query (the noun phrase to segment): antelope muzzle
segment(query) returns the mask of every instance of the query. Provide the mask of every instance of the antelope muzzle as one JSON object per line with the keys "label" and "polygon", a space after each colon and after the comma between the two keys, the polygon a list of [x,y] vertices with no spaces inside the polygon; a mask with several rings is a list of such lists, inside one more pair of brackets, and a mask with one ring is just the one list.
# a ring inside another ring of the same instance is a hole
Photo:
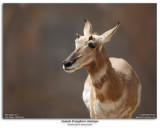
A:
{"label": "antelope muzzle", "polygon": [[71,54],[67,59],[63,61],[63,68],[66,70],[71,70],[70,66],[71,67],[74,63],[75,65],[75,63],[79,57],[78,56],[76,52],[75,52],[71,53]]}

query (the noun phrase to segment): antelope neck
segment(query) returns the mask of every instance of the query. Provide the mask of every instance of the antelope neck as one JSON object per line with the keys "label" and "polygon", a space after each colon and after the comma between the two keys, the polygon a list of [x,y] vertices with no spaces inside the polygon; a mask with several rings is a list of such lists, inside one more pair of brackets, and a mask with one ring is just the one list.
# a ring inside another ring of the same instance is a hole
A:
{"label": "antelope neck", "polygon": [[[122,81],[119,79],[118,78],[115,72],[112,67],[111,63],[105,51],[104,47],[102,47],[102,50],[96,52],[95,61],[90,64],[87,68],[88,72],[91,77],[92,81],[92,84],[96,90],[96,96],[99,100],[100,102],[104,102],[106,98],[107,99],[113,101],[117,101],[122,95],[123,90]],[[106,91],[105,95],[104,93],[103,95],[103,91]],[[105,87],[102,89],[103,86],[107,86]],[[107,82],[107,84],[104,83]]]}
{"label": "antelope neck", "polygon": [[[122,83],[118,78],[115,72],[112,67],[111,63],[105,51],[104,47],[103,46],[101,51],[97,51],[95,57],[95,61],[90,64],[87,68],[89,74],[92,80],[92,84],[94,87],[96,92],[96,96],[99,101],[103,103],[105,100],[106,99],[113,101],[117,101],[122,95],[123,89]],[[102,88],[103,86],[103,90]]]}
{"label": "antelope neck", "polygon": [[104,47],[103,46],[101,51],[99,51],[97,50],[95,54],[96,54],[95,56],[95,60],[89,65],[87,69],[88,69],[88,73],[90,74],[92,80],[92,84],[98,89],[102,88],[102,87],[106,80],[107,75],[110,70],[108,70],[112,68],[112,67],[108,57],[107,56],[106,52],[105,51]]}
{"label": "antelope neck", "polygon": [[92,84],[98,89],[102,88],[103,84],[107,81],[110,83],[114,78],[114,82],[116,79],[117,81],[115,73],[113,69],[110,61],[107,55],[104,47],[103,46],[101,51],[96,50],[98,51],[96,51],[95,59],[87,68],[88,72],[90,75],[92,80]]}

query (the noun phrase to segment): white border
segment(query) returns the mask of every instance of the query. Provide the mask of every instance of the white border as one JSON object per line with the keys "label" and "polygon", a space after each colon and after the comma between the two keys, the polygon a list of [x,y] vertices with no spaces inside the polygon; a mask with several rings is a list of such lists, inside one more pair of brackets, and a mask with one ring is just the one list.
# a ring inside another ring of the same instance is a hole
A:
{"label": "white border", "polygon": [[[11,120],[6,120],[2,119],[2,86],[0,88],[1,95],[0,93],[0,104],[1,102],[0,109],[0,113],[1,117],[0,122],[0,127],[3,128],[30,128],[34,127],[43,128],[43,127],[47,128],[49,127],[56,128],[73,127],[71,126],[67,126],[66,124],[62,124],[61,121],[62,120],[54,119],[37,119]],[[156,128],[160,127],[160,119],[158,118],[156,119],[149,119],[143,120],[145,119],[131,120],[100,120],[100,122],[99,123],[92,126],[93,128],[97,127],[102,128],[106,127],[117,128],[140,128],[144,127],[145,128]],[[54,3],[97,3],[97,0],[93,0],[91,1],[87,0],[83,0],[76,2],[72,0],[44,0],[46,1],[38,0],[13,0],[15,1],[7,0],[1,0],[0,19],[1,23],[0,30],[0,37],[1,41],[0,50],[1,48],[0,55],[0,61],[1,59],[0,68],[0,72],[1,72],[0,76],[0,80],[1,86],[2,84],[2,3]],[[99,3],[157,3],[157,23],[159,23],[160,23],[159,10],[160,5],[159,4],[159,0],[136,0],[138,1],[132,0],[112,0],[108,1],[102,0],[98,0]],[[157,24],[157,33],[158,31],[157,38],[157,55],[159,55],[160,55],[160,50],[159,52],[160,47],[159,42],[159,25]],[[158,92],[159,88],[158,86],[160,82],[159,77],[158,77],[157,78],[157,99],[159,99],[160,95]],[[158,75],[159,76],[160,69],[157,65],[157,77]],[[158,56],[157,64],[158,66],[160,64],[160,60],[159,56]],[[157,101],[157,108],[160,106],[158,100]],[[159,112],[157,109],[157,115],[159,118]]]}

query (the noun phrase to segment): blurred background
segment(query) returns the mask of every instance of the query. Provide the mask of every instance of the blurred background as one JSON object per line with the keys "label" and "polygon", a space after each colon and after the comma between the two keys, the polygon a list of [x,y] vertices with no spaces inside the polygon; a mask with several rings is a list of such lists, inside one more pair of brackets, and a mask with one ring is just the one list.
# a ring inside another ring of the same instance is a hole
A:
{"label": "blurred background", "polygon": [[5,114],[17,114],[26,118],[89,118],[89,113],[82,99],[82,93],[87,73],[86,69],[82,69],[70,74],[63,71],[62,66],[63,61],[74,49],[74,41],[76,37],[75,33],[83,34],[84,20],[82,19],[87,18],[92,23],[94,32],[101,34],[116,25],[118,21],[122,24],[110,42],[105,45],[109,57],[118,57],[123,58],[129,62],[134,68],[139,76],[142,84],[142,96],[141,103],[134,114],[133,118],[140,114],[156,114],[156,81],[157,77],[156,70],[156,23],[156,4],[3,4],[3,118]]}

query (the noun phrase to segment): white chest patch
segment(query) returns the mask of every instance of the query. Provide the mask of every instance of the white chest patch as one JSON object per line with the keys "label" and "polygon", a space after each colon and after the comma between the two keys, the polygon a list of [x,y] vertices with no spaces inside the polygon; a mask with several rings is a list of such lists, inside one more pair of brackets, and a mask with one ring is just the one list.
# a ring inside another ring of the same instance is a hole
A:
{"label": "white chest patch", "polygon": [[106,115],[112,111],[115,111],[116,107],[114,102],[106,101],[103,103],[99,102],[99,100],[96,100],[96,102],[93,111],[94,109],[95,117],[100,118],[105,118],[109,115]]}
{"label": "white chest patch", "polygon": [[95,115],[99,118],[117,118],[119,117],[121,113],[125,108],[123,105],[124,102],[126,97],[126,93],[123,93],[123,95],[119,100],[115,102],[107,100],[106,99],[104,103],[101,103],[97,98],[96,103],[94,109],[94,111]]}
{"label": "white chest patch", "polygon": [[83,96],[83,100],[86,105],[89,111],[90,109],[90,96],[91,88],[88,82],[86,82],[84,86]]}
{"label": "white chest patch", "polygon": [[[102,103],[97,99],[96,98],[95,94],[93,97],[97,100],[91,102],[93,103],[91,105],[90,93],[91,95],[91,84],[90,86],[88,82],[86,82],[84,87],[83,96],[83,100],[85,104],[90,112],[91,114],[92,112],[94,116],[92,117],[97,118],[118,118],[122,112],[123,111],[127,108],[123,107],[123,104],[125,100],[126,96],[126,92],[125,90],[122,96],[118,101],[114,102],[108,100],[104,100],[106,101]],[[124,115],[127,113],[122,114]],[[93,91],[95,91],[94,88]]]}

